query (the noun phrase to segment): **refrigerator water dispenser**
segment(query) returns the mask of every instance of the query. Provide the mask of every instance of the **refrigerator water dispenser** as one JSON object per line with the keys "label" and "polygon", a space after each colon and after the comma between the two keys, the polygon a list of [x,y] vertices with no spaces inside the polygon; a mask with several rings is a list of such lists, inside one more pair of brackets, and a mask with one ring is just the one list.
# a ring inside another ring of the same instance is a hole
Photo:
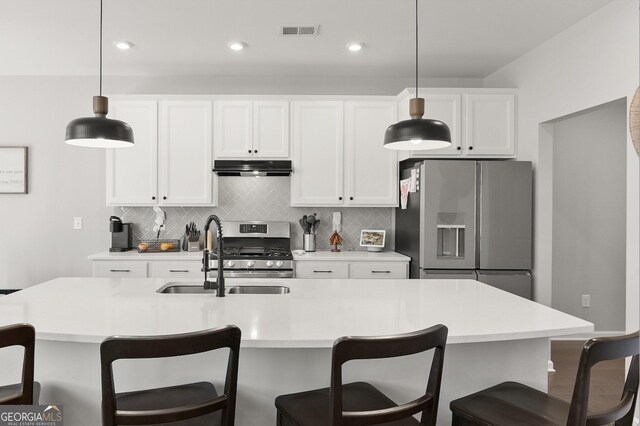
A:
{"label": "refrigerator water dispenser", "polygon": [[465,225],[437,225],[437,257],[458,258],[464,258],[464,247]]}

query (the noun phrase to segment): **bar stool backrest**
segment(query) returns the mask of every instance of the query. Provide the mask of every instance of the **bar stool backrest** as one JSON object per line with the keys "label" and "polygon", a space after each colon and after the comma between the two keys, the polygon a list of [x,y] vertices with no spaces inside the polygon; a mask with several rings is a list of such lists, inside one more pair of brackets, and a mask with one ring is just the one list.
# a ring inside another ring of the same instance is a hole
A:
{"label": "bar stool backrest", "polygon": [[29,405],[33,404],[34,373],[35,328],[29,324],[15,324],[7,326],[0,327],[0,348],[16,346],[22,346],[24,350],[22,373],[21,381],[22,389],[19,395],[12,395],[0,400],[0,404],[5,405]]}
{"label": "bar stool backrest", "polygon": [[[150,424],[189,419],[222,410],[223,425],[230,425],[234,424],[241,331],[237,326],[229,325],[213,329],[181,334],[160,336],[115,336],[107,338],[101,345],[102,407],[104,425],[129,424]],[[188,405],[169,409],[119,412],[117,409],[112,365],[114,361],[121,359],[134,359],[174,357],[206,352],[222,348],[230,348],[225,380],[224,393],[218,397],[205,403]],[[133,420],[137,423],[126,423]]]}
{"label": "bar stool backrest", "polygon": [[[639,360],[640,344],[639,331],[625,336],[598,338],[588,340],[583,347],[579,363],[570,409],[567,426],[580,426],[584,425],[591,426],[608,424],[613,422],[617,425],[632,425],[634,411],[637,399],[639,376]],[[591,368],[600,361],[618,359],[632,357],[630,368],[628,372],[620,403],[609,409],[597,412],[587,413]]]}
{"label": "bar stool backrest", "polygon": [[[444,358],[444,352],[448,331],[447,327],[443,325],[437,325],[423,330],[404,334],[386,336],[366,337],[342,337],[334,343],[333,350],[330,391],[331,395],[331,410],[333,425],[361,425],[385,423],[407,418],[422,411],[421,425],[435,426]],[[410,402],[391,408],[363,412],[355,411],[342,411],[342,365],[351,360],[378,359],[405,356],[427,351],[435,348],[425,394]]]}

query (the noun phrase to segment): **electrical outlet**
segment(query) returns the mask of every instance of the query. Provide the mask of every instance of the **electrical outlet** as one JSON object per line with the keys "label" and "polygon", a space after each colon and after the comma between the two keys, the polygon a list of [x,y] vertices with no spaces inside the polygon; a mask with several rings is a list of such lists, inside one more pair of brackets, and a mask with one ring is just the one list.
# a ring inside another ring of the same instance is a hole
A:
{"label": "electrical outlet", "polygon": [[81,230],[83,227],[83,218],[81,217],[74,217],[73,220],[73,229],[76,230]]}
{"label": "electrical outlet", "polygon": [[589,308],[590,306],[590,296],[589,294],[586,294],[582,295],[582,307],[585,308]]}

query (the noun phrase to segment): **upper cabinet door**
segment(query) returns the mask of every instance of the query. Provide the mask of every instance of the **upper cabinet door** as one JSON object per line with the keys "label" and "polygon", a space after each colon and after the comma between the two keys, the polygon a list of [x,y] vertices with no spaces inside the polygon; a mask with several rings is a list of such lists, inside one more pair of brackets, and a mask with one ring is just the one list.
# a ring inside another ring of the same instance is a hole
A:
{"label": "upper cabinet door", "polygon": [[254,157],[265,158],[289,158],[289,101],[257,101],[253,103],[253,151]]}
{"label": "upper cabinet door", "polygon": [[212,180],[213,182],[212,163],[211,116],[212,118],[211,101],[162,101],[160,105],[160,138],[159,143],[160,151],[160,203],[164,205],[212,205],[213,201]]}
{"label": "upper cabinet door", "polygon": [[[424,94],[425,102],[425,114],[423,118],[428,119],[435,119],[443,122],[448,125],[451,132],[451,146],[439,149],[424,151],[413,151],[414,156],[457,156],[461,155],[463,149],[461,135],[461,100],[462,96],[459,94]],[[402,119],[410,119],[408,117]]]}
{"label": "upper cabinet door", "polygon": [[215,154],[216,158],[245,158],[253,156],[253,102],[249,101],[214,101],[215,115],[214,132]]}
{"label": "upper cabinet door", "polygon": [[503,156],[507,157],[515,155],[515,94],[467,94],[465,98],[465,112],[466,155],[471,156],[485,156],[498,157]]}
{"label": "upper cabinet door", "polygon": [[397,110],[395,102],[345,102],[345,150],[346,204],[350,206],[398,206],[398,193],[397,174],[398,167],[396,151],[384,148],[384,135],[388,126],[396,122]]}
{"label": "upper cabinet door", "polygon": [[109,117],[124,121],[132,127],[135,141],[133,147],[107,150],[106,183],[106,205],[157,205],[157,101],[111,101]]}
{"label": "upper cabinet door", "polygon": [[343,205],[344,201],[343,186],[343,101],[294,101],[293,106],[293,172],[291,178],[291,205],[296,206],[328,206]]}

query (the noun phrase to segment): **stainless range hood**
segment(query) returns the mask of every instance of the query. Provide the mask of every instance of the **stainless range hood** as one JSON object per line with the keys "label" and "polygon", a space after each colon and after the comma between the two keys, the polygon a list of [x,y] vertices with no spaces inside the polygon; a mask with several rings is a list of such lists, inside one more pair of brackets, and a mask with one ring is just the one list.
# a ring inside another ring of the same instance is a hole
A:
{"label": "stainless range hood", "polygon": [[292,171],[292,164],[290,160],[282,161],[248,160],[215,160],[213,171],[220,176],[289,176]]}

